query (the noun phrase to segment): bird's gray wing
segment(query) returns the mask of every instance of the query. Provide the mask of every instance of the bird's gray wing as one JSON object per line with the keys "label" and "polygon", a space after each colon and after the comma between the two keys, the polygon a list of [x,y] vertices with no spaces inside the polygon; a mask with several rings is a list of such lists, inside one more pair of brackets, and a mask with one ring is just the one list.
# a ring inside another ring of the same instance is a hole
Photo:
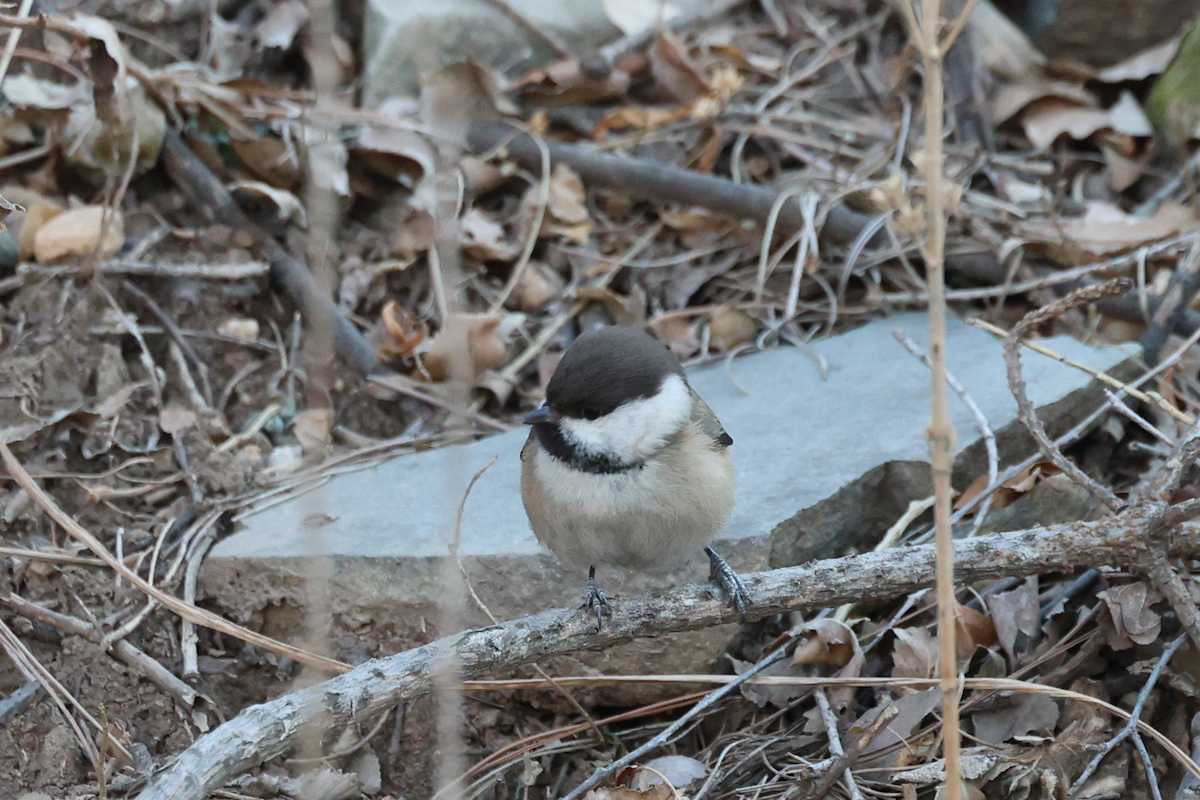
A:
{"label": "bird's gray wing", "polygon": [[716,445],[723,447],[729,447],[733,442],[732,438],[725,430],[716,415],[700,396],[689,388],[694,401],[692,418],[706,435],[711,438]]}

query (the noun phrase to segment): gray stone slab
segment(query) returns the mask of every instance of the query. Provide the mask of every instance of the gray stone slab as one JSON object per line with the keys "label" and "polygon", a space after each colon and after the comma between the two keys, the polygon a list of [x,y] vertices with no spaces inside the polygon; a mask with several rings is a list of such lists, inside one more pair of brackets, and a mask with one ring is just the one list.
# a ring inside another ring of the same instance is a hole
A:
{"label": "gray stone slab", "polygon": [[[421,74],[468,58],[487,67],[518,73],[560,58],[546,41],[483,0],[367,0],[364,19],[363,103],[371,108],[390,97],[416,95]],[[573,53],[584,55],[621,36],[621,31],[609,20],[601,0],[507,0],[507,4],[536,29],[552,35]],[[705,0],[676,0],[670,4],[681,15],[688,18],[704,8]]]}
{"label": "gray stone slab", "polygon": [[[506,618],[576,602],[584,575],[563,570],[532,536],[519,497],[519,452],[527,431],[517,430],[466,445],[395,458],[378,466],[335,477],[316,490],[245,516],[243,530],[215,545],[202,573],[202,588],[233,614],[249,620],[267,607],[304,607],[305,556],[329,556],[334,614],[368,640],[371,651],[393,651],[425,639],[439,599],[439,570],[463,487],[474,472],[496,459],[473,488],[463,519],[461,550],[475,589],[498,617]],[[829,365],[825,379],[813,356],[790,346],[690,371],[689,380],[719,416],[734,440],[732,451],[738,477],[738,500],[719,546],[738,570],[755,570],[788,565],[868,546],[916,499],[930,493],[925,432],[929,417],[930,373],[895,341],[891,332],[901,328],[919,343],[927,340],[925,315],[910,314],[884,319],[811,346]],[[1007,387],[1000,343],[993,336],[951,319],[948,334],[949,367],[981,407],[997,435],[1006,461],[1032,452]],[[1100,393],[1081,372],[1027,350],[1023,361],[1030,395],[1052,433],[1064,430],[1099,403]],[[638,645],[581,658],[600,669],[706,669],[724,632],[673,636],[673,646]],[[671,573],[655,575],[600,568],[601,585],[618,595],[707,577],[701,557]],[[950,407],[958,439],[957,481],[965,484],[983,470],[981,438],[973,417],[962,403],[951,397]],[[1063,355],[1105,371],[1128,359],[1118,348],[1095,349],[1064,336],[1046,342]],[[706,658],[696,659],[696,646],[706,649]]]}

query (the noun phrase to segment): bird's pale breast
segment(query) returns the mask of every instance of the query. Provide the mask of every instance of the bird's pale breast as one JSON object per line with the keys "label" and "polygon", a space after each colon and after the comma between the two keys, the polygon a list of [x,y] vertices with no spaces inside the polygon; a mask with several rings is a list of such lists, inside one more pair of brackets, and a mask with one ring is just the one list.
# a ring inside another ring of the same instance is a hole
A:
{"label": "bird's pale breast", "polygon": [[597,474],[575,470],[548,454],[531,438],[523,455],[522,495],[534,533],[541,542],[563,560],[580,568],[596,565],[614,565],[646,570],[672,565],[712,541],[720,531],[734,503],[734,474],[726,447],[715,444],[694,421],[685,426],[675,439],[641,468],[614,474]]}

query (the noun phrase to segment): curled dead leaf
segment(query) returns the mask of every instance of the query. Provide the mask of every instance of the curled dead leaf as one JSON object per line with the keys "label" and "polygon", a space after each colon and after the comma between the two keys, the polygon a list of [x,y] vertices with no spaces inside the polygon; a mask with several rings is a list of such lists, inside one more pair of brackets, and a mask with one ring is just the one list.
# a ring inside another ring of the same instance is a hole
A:
{"label": "curled dead leaf", "polygon": [[159,426],[161,430],[169,435],[174,436],[196,426],[197,418],[195,412],[176,402],[170,402],[161,411],[159,417]]}
{"label": "curled dead leaf", "polygon": [[296,415],[293,425],[293,433],[296,437],[305,455],[322,452],[329,447],[332,441],[333,410],[326,408],[312,408],[303,411]]}
{"label": "curled dead leaf", "polygon": [[271,137],[261,137],[252,139],[231,138],[230,146],[250,172],[275,188],[291,191],[298,189],[303,178],[303,173],[297,152],[282,140]]}
{"label": "curled dead leaf", "polygon": [[957,609],[956,626],[956,641],[957,657],[960,662],[972,658],[977,648],[987,649],[997,643],[998,637],[995,625],[988,616],[967,606],[959,604]]}
{"label": "curled dead leaf", "polygon": [[510,239],[504,226],[493,219],[480,209],[472,208],[463,215],[459,222],[461,242],[465,253],[473,258],[482,261],[496,260],[505,261],[514,259],[519,255],[521,246],[518,242]]}
{"label": "curled dead leaf", "polygon": [[652,73],[658,86],[678,103],[692,103],[711,94],[711,89],[708,79],[703,75],[699,67],[688,54],[682,42],[671,31],[663,31],[656,38],[649,52]]}
{"label": "curled dead leaf", "polygon": [[538,311],[554,300],[560,297],[565,287],[565,281],[557,272],[543,262],[531,261],[518,280],[505,306],[511,309],[529,313]]}
{"label": "curled dead leaf", "polygon": [[937,639],[924,627],[894,628],[896,640],[893,652],[893,676],[899,678],[929,678],[934,676],[938,662],[938,648]]}
{"label": "curled dead leaf", "polygon": [[[498,315],[482,314],[457,314],[449,317],[431,341],[423,359],[423,367],[430,380],[441,381],[454,377],[471,383],[484,371],[500,365],[508,358],[507,332],[501,329],[502,318]],[[460,359],[465,360],[465,364],[455,364]]]}
{"label": "curled dead leaf", "polygon": [[288,190],[277,188],[267,183],[259,181],[236,181],[226,187],[233,193],[249,194],[267,199],[274,208],[278,219],[285,222],[293,222],[302,228],[307,228],[307,215],[303,204],[298,197]]}
{"label": "curled dead leaf", "polygon": [[1127,649],[1135,644],[1148,645],[1157,640],[1161,632],[1162,617],[1151,607],[1162,600],[1162,595],[1143,581],[1112,587],[1096,594],[1107,606],[1112,621],[1113,629],[1108,638],[1108,644],[1114,650]]}
{"label": "curled dead leaf", "polygon": [[664,126],[690,117],[691,111],[689,106],[677,106],[669,108],[649,107],[625,107],[606,114],[595,127],[592,132],[593,140],[604,141],[610,132],[633,130],[651,131]]}
{"label": "curled dead leaf", "polygon": [[121,247],[124,241],[124,221],[121,212],[107,209],[102,206],[84,206],[58,214],[41,226],[34,237],[33,252],[35,259],[41,264],[51,264],[76,256],[87,256],[95,254],[103,258],[115,254]]}
{"label": "curled dead leaf", "polygon": [[257,341],[260,333],[260,324],[252,318],[242,317],[229,317],[221,322],[216,329],[219,334],[240,340],[250,342]]}
{"label": "curled dead leaf", "polygon": [[18,252],[20,260],[27,261],[34,258],[34,243],[37,234],[45,224],[65,210],[61,205],[50,200],[40,199],[29,204],[23,221],[17,234],[18,240]]}
{"label": "curled dead leaf", "polygon": [[795,650],[793,656],[793,664],[811,664],[815,663],[839,669],[843,668],[862,655],[857,636],[845,623],[835,619],[817,619],[802,625],[798,632],[808,634],[806,638]]}
{"label": "curled dead leaf", "polygon": [[1084,216],[1058,220],[1039,219],[1027,221],[1023,227],[1024,238],[1031,242],[1039,242],[1056,251],[1053,256],[1062,263],[1084,263],[1160,240],[1195,227],[1198,221],[1195,209],[1173,201],[1164,202],[1152,216],[1140,217],[1126,212],[1115,204],[1103,201],[1088,201]]}
{"label": "curled dead leaf", "polygon": [[712,344],[719,350],[726,352],[746,343],[754,340],[758,332],[758,324],[754,318],[742,311],[723,307],[716,310],[710,315],[710,327]]}
{"label": "curled dead leaf", "polygon": [[584,186],[578,174],[567,164],[559,162],[553,168],[550,181],[547,210],[556,220],[571,225],[587,222],[590,216],[585,202]]}
{"label": "curled dead leaf", "polygon": [[663,320],[654,326],[653,331],[656,337],[681,359],[686,359],[696,354],[700,348],[700,339],[697,332],[695,323],[680,317],[672,317]]}
{"label": "curled dead leaf", "polygon": [[424,322],[410,314],[394,300],[389,299],[382,308],[380,318],[384,329],[378,351],[382,358],[408,357],[427,336],[427,328]]}

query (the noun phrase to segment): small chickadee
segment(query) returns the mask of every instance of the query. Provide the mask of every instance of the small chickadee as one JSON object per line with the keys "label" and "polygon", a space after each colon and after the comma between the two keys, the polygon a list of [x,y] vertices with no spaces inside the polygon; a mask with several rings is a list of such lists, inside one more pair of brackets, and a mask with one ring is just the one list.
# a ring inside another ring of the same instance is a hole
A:
{"label": "small chickadee", "polygon": [[583,594],[584,606],[593,610],[602,626],[602,613],[609,613],[607,598],[595,582],[596,564],[657,570],[680,560],[696,548],[702,548],[709,558],[712,580],[727,593],[733,606],[742,614],[751,600],[745,587],[723,558],[709,546],[722,528],[734,504],[735,476],[728,452],[732,439],[709,407],[688,384],[678,359],[661,343],[640,329],[606,326],[583,334],[567,349],[547,387],[546,404],[523,419],[532,429],[522,452],[522,499],[536,538],[569,565],[590,570]]}

